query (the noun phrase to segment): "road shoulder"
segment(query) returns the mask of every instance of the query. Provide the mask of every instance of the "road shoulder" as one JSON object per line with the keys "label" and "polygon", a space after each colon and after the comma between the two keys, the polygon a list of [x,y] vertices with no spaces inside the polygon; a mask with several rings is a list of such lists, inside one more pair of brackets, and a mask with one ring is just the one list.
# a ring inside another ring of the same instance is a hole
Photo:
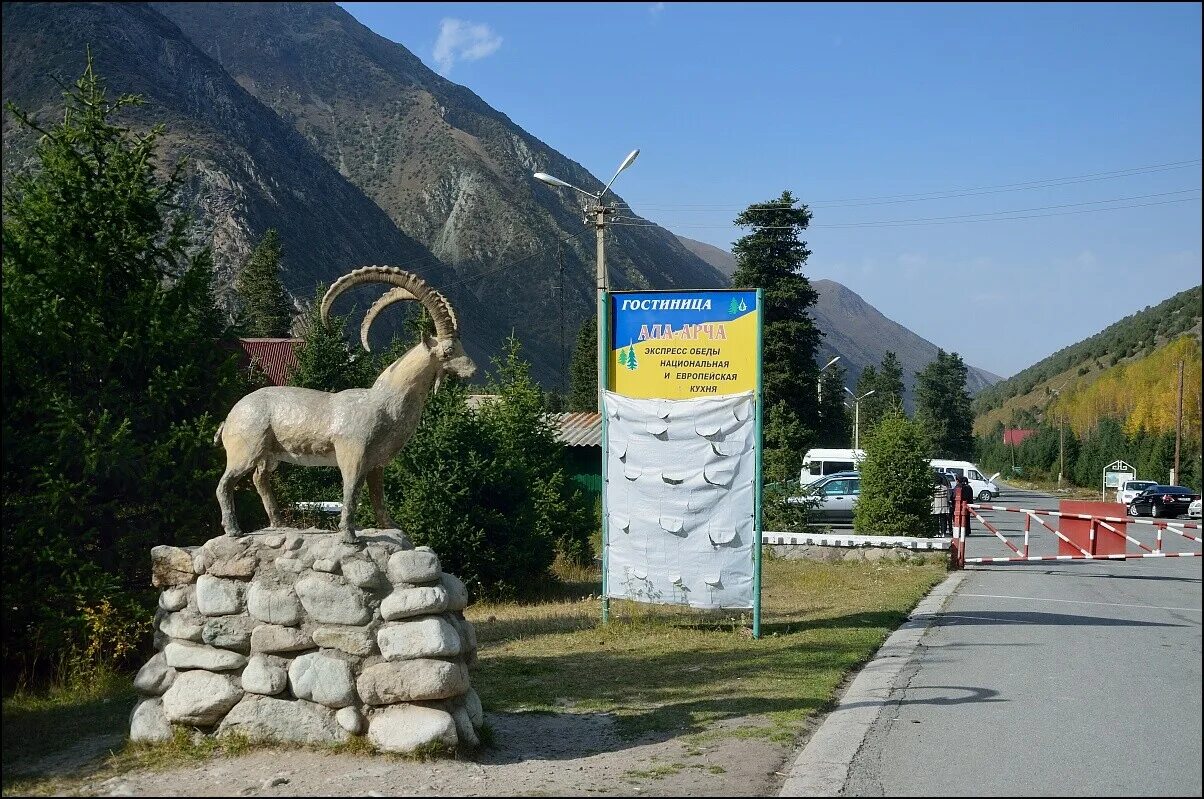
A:
{"label": "road shoulder", "polygon": [[963,570],[952,574],[932,590],[914,609],[906,622],[891,634],[872,660],[857,675],[842,696],[838,704],[825,718],[798,754],[778,795],[783,796],[838,796],[848,778],[851,764],[883,708],[888,704],[893,684],[914,654],[922,637],[966,575]]}

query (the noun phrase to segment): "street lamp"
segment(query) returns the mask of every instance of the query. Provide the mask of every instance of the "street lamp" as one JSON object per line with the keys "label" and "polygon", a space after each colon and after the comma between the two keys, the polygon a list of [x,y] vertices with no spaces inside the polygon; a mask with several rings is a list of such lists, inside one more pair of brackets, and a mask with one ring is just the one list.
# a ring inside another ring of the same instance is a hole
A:
{"label": "street lamp", "polygon": [[602,199],[618,176],[634,162],[641,151],[637,148],[629,153],[620,165],[614,175],[601,192],[597,194],[587,191],[543,172],[533,173],[534,178],[548,185],[555,187],[572,189],[593,199],[595,203],[586,210],[595,215],[594,223],[596,234],[597,338],[597,404],[599,412],[602,412],[603,384],[603,366],[606,355],[606,343],[603,339],[604,317],[603,296],[608,287],[608,281],[604,257],[604,234],[607,214],[614,214],[614,206],[604,206]]}
{"label": "street lamp", "polygon": [[873,394],[877,390],[871,390],[864,394],[858,397],[850,390],[846,386],[844,389],[854,400],[855,419],[854,432],[854,450],[859,449],[859,409],[860,401]]}
{"label": "street lamp", "polygon": [[[829,367],[836,363],[842,356],[837,355],[821,368],[819,369],[818,374],[821,375]],[[822,403],[822,379],[817,379],[817,403]]]}

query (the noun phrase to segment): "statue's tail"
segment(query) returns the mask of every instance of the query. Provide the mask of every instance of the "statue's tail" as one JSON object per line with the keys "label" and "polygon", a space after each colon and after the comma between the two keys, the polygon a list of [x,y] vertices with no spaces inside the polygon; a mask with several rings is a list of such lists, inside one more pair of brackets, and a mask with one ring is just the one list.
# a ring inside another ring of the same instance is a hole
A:
{"label": "statue's tail", "polygon": [[219,444],[223,430],[225,425],[225,420],[221,423],[220,423],[215,433],[213,441],[215,445]]}

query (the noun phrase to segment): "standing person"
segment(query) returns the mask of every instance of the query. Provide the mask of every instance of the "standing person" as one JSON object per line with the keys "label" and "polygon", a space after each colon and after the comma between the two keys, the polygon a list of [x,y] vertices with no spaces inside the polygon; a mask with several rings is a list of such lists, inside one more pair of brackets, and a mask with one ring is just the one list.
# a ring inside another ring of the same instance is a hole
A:
{"label": "standing person", "polygon": [[932,501],[932,514],[936,515],[937,527],[937,534],[941,536],[951,535],[950,496],[950,489],[944,474],[940,472],[934,472],[933,476],[934,486]]}
{"label": "standing person", "polygon": [[964,534],[967,538],[970,534],[970,512],[963,508],[974,500],[974,492],[966,475],[959,475],[957,478],[957,484],[954,490],[956,499],[959,499],[963,507],[962,516],[964,527]]}

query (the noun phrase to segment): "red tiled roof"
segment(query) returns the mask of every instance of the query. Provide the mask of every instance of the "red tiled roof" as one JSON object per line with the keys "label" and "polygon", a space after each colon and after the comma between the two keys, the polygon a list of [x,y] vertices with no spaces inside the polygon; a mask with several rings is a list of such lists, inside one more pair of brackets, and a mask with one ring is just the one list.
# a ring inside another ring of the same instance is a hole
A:
{"label": "red tiled roof", "polygon": [[273,385],[286,385],[298,366],[297,351],[303,340],[299,338],[239,338],[238,343],[249,361],[263,371]]}
{"label": "red tiled roof", "polygon": [[1034,429],[1024,429],[1016,428],[1014,429],[1006,429],[1003,433],[1003,443],[1006,445],[1018,446],[1025,440],[1038,432]]}

